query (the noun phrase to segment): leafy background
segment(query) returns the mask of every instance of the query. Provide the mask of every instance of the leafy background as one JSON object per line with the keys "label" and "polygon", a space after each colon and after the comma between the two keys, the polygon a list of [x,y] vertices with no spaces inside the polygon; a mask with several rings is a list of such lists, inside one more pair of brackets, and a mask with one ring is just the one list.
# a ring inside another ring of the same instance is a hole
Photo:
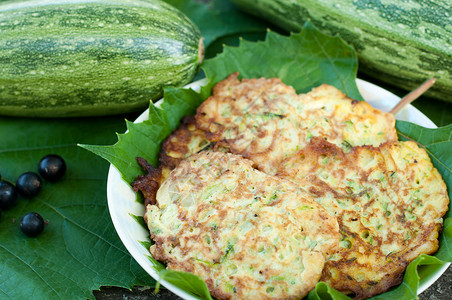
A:
{"label": "leafy background", "polygon": [[[0,298],[24,299],[28,298],[43,299],[71,299],[92,297],[92,290],[104,285],[113,285],[128,286],[152,282],[148,275],[137,265],[124,248],[115,233],[109,217],[105,197],[105,183],[107,167],[104,161],[78,148],[75,143],[83,140],[89,143],[110,142],[115,138],[111,128],[121,129],[124,120],[117,118],[63,120],[37,120],[10,118],[0,118],[0,171],[3,178],[14,181],[21,173],[29,170],[37,171],[37,164],[41,157],[49,153],[58,153],[67,161],[67,173],[62,181],[52,184],[44,182],[41,193],[35,199],[29,200],[20,198],[17,206],[10,210],[4,211],[0,223]],[[41,214],[48,223],[42,235],[37,238],[28,238],[20,232],[19,225],[20,218],[29,211],[35,211]]]}
{"label": "leafy background", "polygon": [[[39,196],[32,200],[20,199],[18,205],[12,209],[3,212],[0,221],[0,298],[22,299],[27,298],[39,299],[64,298],[68,299],[83,298],[93,298],[92,290],[105,286],[131,287],[135,285],[155,285],[154,281],[141,269],[126,251],[116,234],[110,219],[106,202],[106,181],[108,162],[77,146],[78,143],[110,145],[117,140],[115,132],[124,132],[127,126],[123,119],[134,120],[138,114],[99,118],[57,119],[33,119],[0,117],[0,173],[2,177],[13,182],[23,171],[36,171],[39,159],[50,152],[64,156],[68,165],[68,171],[63,180],[53,184],[45,182]],[[195,1],[166,0],[184,11],[197,24],[206,40],[207,54],[210,58],[221,51],[223,43],[237,46],[240,36],[253,40],[262,40],[269,25],[236,11],[228,2],[219,0],[209,4],[202,4]],[[425,98],[415,101],[416,105],[439,126],[452,123],[451,104]],[[39,212],[48,223],[44,232],[38,239],[27,238],[20,232],[18,224],[20,217],[29,211]],[[391,90],[402,97],[403,92]]]}

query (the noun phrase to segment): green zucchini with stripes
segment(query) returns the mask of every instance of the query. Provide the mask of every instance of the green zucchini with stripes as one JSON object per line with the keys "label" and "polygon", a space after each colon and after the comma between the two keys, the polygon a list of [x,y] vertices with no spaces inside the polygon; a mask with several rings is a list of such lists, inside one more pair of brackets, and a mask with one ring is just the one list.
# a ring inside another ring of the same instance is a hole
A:
{"label": "green zucchini with stripes", "polygon": [[177,9],[159,0],[27,0],[0,2],[0,115],[35,117],[64,117],[114,115],[142,110],[148,107],[149,101],[161,98],[164,86],[182,86],[192,81],[203,58],[203,48],[201,35],[195,24]]}
{"label": "green zucchini with stripes", "polygon": [[412,90],[428,78],[437,78],[436,84],[425,94],[442,100],[452,102],[452,8],[451,0],[416,0],[394,1],[370,0],[346,0],[342,1],[334,0],[231,0],[242,9],[265,19],[286,30],[296,32],[301,29],[305,21],[309,20],[317,27],[326,33],[339,35],[356,48],[360,64],[359,70],[369,76],[405,90]]}

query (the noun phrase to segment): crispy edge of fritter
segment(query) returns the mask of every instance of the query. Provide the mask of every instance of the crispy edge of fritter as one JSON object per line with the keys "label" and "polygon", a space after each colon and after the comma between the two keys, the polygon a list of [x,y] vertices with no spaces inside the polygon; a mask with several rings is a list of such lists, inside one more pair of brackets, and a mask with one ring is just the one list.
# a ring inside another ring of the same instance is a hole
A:
{"label": "crispy edge of fritter", "polygon": [[[186,116],[181,121],[179,128],[174,131],[163,141],[159,154],[159,166],[155,167],[148,163],[144,158],[139,157],[135,158],[146,174],[137,176],[137,179],[131,184],[134,191],[143,193],[145,201],[145,207],[149,204],[156,204],[156,193],[160,186],[172,170],[177,167],[184,158],[192,154],[189,149],[190,141],[195,138],[199,137],[207,142],[208,141],[205,137],[204,132],[196,128],[195,121],[193,116]],[[209,144],[205,149],[200,149],[201,151],[213,146]]]}
{"label": "crispy edge of fritter", "polygon": [[[442,224],[430,224],[421,235],[417,237],[415,245],[401,255],[396,257],[391,266],[384,266],[388,269],[382,280],[374,283],[367,280],[367,289],[361,284],[350,284],[347,272],[342,272],[341,269],[354,264],[354,260],[350,260],[342,259],[338,261],[327,261],[322,273],[321,281],[329,282],[330,275],[328,266],[333,265],[335,269],[341,273],[340,278],[331,282],[332,287],[343,293],[353,295],[355,299],[363,299],[371,297],[387,291],[388,289],[401,283],[403,280],[404,273],[408,264],[420,254],[432,254],[438,250],[439,244],[438,236],[443,226]],[[318,167],[318,157],[323,156],[337,156],[342,160],[354,160],[362,149],[379,152],[382,147],[390,147],[396,143],[386,142],[377,147],[366,145],[352,148],[350,152],[346,153],[339,147],[319,137],[313,137],[311,141],[305,149],[301,150],[296,154],[306,158],[305,153],[312,154],[307,157],[312,162],[303,162]],[[311,178],[307,180],[316,180],[315,184],[316,188],[310,187],[309,192],[320,197],[327,191],[338,197],[342,197],[339,193],[321,180]],[[294,178],[295,174],[293,172],[285,172],[284,168],[282,164],[276,175],[286,178]],[[446,197],[443,208],[439,208],[439,214],[444,216],[448,209],[449,199],[446,192]],[[349,232],[342,225],[341,216],[338,216],[340,231],[345,231],[352,235],[357,234]],[[357,240],[360,244],[354,248],[359,248],[359,245],[366,247],[368,246],[358,236]],[[294,158],[294,157],[286,159],[284,163]],[[347,249],[344,253],[350,253]],[[421,151],[425,150],[420,147]]]}
{"label": "crispy edge of fritter", "polygon": [[140,166],[146,173],[145,175],[138,175],[135,181],[134,180],[131,184],[133,191],[137,192],[141,192],[144,198],[144,203],[145,207],[149,204],[156,204],[156,194],[158,189],[160,185],[160,181],[162,176],[162,172],[161,168],[156,168],[150,164],[148,162],[146,159],[140,157],[136,157],[137,162]]}

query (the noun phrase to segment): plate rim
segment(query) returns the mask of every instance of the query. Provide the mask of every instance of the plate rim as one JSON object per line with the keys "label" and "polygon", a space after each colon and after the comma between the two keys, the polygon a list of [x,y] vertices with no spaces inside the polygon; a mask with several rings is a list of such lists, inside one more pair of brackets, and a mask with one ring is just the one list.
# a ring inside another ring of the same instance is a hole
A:
{"label": "plate rim", "polygon": [[[139,253],[136,248],[145,249],[138,240],[129,242],[130,236],[124,231],[120,220],[115,209],[115,201],[118,189],[124,189],[125,197],[128,198],[132,195],[134,200],[132,206],[135,210],[132,212],[136,212],[137,206],[141,205],[144,215],[144,205],[135,200],[136,197],[130,186],[122,178],[119,172],[114,165],[110,164],[107,179],[107,203],[111,219],[117,233],[121,241],[129,253],[145,272],[166,288],[178,296],[184,299],[193,300],[199,299],[167,281],[161,278],[154,269],[150,261],[146,255],[150,256],[149,250],[147,253]],[[401,98],[389,91],[377,85],[362,79],[357,78],[356,82],[359,90],[367,102],[372,103],[369,99],[370,95],[365,93],[370,89],[377,90],[376,101],[384,97],[395,105]],[[442,265],[438,265],[437,270],[427,278],[421,278],[417,291],[418,296],[427,289],[443,275],[450,265],[450,261]],[[419,122],[424,122],[424,127],[431,128],[437,128],[437,126],[426,116],[420,111],[412,105],[408,104],[395,116],[397,120],[409,111],[421,118]],[[207,85],[207,78],[192,82],[183,88],[190,88],[198,92],[202,86]],[[129,222],[134,222],[137,230],[144,231],[146,237],[149,233],[130,216],[134,214],[129,211],[120,216],[128,215],[130,218]],[[134,120],[134,123],[139,123],[148,119],[149,109],[147,109]],[[161,98],[155,104],[158,108],[162,102]],[[381,110],[390,111],[387,108]],[[116,182],[119,177],[120,183]]]}

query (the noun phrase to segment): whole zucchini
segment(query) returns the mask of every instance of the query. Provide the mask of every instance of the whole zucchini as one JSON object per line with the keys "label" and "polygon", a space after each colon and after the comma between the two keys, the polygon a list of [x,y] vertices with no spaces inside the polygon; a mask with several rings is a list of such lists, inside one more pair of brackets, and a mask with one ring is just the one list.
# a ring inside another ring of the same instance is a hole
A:
{"label": "whole zucchini", "polygon": [[259,16],[286,30],[296,32],[300,30],[306,20],[310,20],[317,27],[328,34],[338,34],[346,41],[353,45],[357,51],[360,64],[359,70],[372,77],[387,83],[407,90],[411,90],[427,79],[433,77],[437,78],[436,83],[426,94],[439,99],[452,102],[452,6],[450,0],[417,0],[395,1],[367,0],[347,0],[341,1],[317,0],[231,0],[244,10],[248,12]]}
{"label": "whole zucchini", "polygon": [[44,117],[91,116],[119,114],[144,109],[149,105],[149,101],[161,98],[163,86],[180,86],[189,83],[193,78],[203,58],[202,40],[198,28],[180,11],[159,0],[27,0],[21,1],[8,1],[0,3],[0,115]]}

